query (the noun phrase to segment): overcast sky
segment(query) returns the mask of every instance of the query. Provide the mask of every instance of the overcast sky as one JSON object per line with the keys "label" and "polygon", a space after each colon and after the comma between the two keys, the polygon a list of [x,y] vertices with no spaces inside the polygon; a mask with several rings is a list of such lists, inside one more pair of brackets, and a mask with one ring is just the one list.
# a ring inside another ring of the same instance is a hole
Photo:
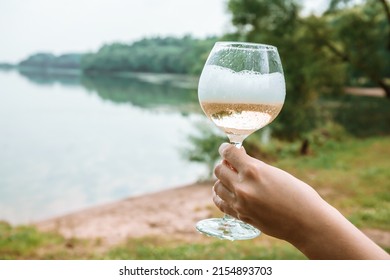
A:
{"label": "overcast sky", "polygon": [[[145,37],[160,36],[181,36],[188,34],[201,38],[210,35],[220,35],[228,31],[230,27],[229,15],[226,11],[226,0],[0,0],[0,62],[18,62],[31,54],[43,51],[52,52],[57,55],[62,53],[95,51],[105,43],[120,42],[131,42]],[[306,0],[308,9],[322,6],[328,0]]]}

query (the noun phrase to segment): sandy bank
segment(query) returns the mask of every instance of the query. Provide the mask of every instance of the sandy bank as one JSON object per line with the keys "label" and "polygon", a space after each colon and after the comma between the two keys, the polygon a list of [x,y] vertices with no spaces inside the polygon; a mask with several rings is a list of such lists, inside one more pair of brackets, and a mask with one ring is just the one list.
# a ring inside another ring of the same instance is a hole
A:
{"label": "sandy bank", "polygon": [[[116,244],[128,238],[135,238],[149,236],[154,236],[174,238],[189,241],[209,240],[209,238],[202,235],[196,231],[195,225],[198,220],[218,215],[219,211],[212,202],[211,188],[214,182],[203,182],[189,185],[131,198],[108,204],[91,208],[60,217],[49,219],[34,224],[42,231],[56,231],[68,238],[99,238],[106,244]],[[390,232],[376,229],[363,229],[363,232],[380,245],[386,247],[390,247]],[[268,238],[264,235],[261,239],[265,240]]]}
{"label": "sandy bank", "polygon": [[63,216],[50,219],[35,223],[40,230],[47,231],[57,231],[66,237],[93,238],[99,238],[106,242],[111,244],[119,242],[130,237],[140,237],[156,235],[174,237],[182,239],[191,240],[203,238],[195,229],[195,223],[199,220],[211,216],[216,209],[212,202],[211,187],[213,182],[205,182],[185,186],[150,194],[126,199],[116,202],[91,208]]}

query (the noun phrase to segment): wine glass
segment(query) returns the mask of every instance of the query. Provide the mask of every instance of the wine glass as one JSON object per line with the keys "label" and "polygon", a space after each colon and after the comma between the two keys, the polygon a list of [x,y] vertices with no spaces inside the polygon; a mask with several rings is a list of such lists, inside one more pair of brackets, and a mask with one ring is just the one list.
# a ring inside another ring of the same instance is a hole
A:
{"label": "wine glass", "polygon": [[[212,122],[226,134],[232,144],[239,148],[246,137],[273,121],[282,109],[286,93],[284,76],[281,61],[276,47],[270,45],[240,42],[216,42],[209,55],[201,74],[198,87],[198,96],[200,104],[204,112]],[[197,230],[207,235],[217,237],[221,239],[236,240],[250,239],[259,235],[260,231],[254,227],[230,216],[226,215],[222,218],[213,218],[200,221],[196,224]]]}

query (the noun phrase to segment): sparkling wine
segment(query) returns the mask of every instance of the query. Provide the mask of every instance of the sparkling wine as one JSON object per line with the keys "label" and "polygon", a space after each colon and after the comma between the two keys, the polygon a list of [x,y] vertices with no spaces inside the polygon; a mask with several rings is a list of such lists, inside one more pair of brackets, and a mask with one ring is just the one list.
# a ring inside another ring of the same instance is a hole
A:
{"label": "sparkling wine", "polygon": [[232,142],[242,142],[243,139],[255,131],[265,126],[274,120],[281,110],[285,99],[285,83],[283,74],[278,72],[270,74],[261,74],[257,72],[249,71],[234,72],[233,70],[213,65],[209,65],[204,68],[199,83],[198,94],[201,106],[206,115],[221,129],[224,131]]}
{"label": "sparkling wine", "polygon": [[201,105],[206,115],[221,129],[222,129],[233,142],[237,141],[236,137],[248,136],[253,132],[265,126],[274,120],[281,110],[283,103],[275,104],[255,104],[227,103],[205,102],[201,102]]}

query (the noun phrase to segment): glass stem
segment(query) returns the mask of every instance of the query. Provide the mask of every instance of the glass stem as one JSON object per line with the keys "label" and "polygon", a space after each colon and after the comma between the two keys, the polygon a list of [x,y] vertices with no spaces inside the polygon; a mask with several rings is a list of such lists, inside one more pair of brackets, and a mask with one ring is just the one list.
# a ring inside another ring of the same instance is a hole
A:
{"label": "glass stem", "polygon": [[[224,214],[223,218],[222,218],[225,223],[229,223],[230,221],[235,220],[235,218],[227,214]],[[230,144],[231,144],[238,148],[238,149],[242,147],[242,142],[235,142],[231,141]]]}
{"label": "glass stem", "polygon": [[242,147],[242,142],[230,142],[230,144],[231,144],[238,148],[238,149]]}

